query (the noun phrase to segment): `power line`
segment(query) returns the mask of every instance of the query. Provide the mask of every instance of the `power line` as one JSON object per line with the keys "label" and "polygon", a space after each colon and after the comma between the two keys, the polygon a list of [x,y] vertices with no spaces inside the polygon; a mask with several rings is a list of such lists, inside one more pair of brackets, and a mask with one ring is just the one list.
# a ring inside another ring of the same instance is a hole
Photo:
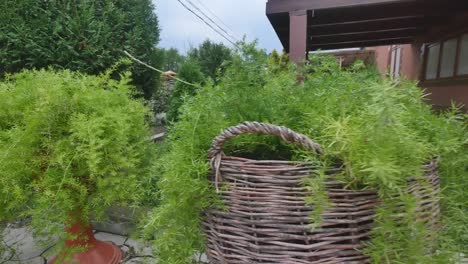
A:
{"label": "power line", "polygon": [[184,0],[187,2],[197,10],[204,16],[213,24],[217,27],[233,40],[237,41],[239,40],[235,37],[234,37],[225,29],[219,25],[209,16],[205,13],[196,5],[190,0]]}
{"label": "power line", "polygon": [[[214,31],[225,39],[233,45],[236,46],[235,42],[231,39],[230,39],[225,35],[215,28],[198,14],[181,1],[179,0],[177,0],[181,5],[196,16],[201,20]],[[193,6],[199,10],[198,7],[194,6],[194,4],[190,2],[192,6]],[[200,13],[204,14],[206,16],[203,12]]]}
{"label": "power line", "polygon": [[214,31],[225,39],[233,45],[236,46],[238,45],[236,44],[231,40],[223,34],[220,32],[205,20],[199,15],[186,5],[180,0],[177,0],[181,5],[196,16],[201,20]]}
{"label": "power line", "polygon": [[238,41],[238,39],[237,38],[232,36],[228,31],[219,25],[209,16],[205,13],[196,5],[190,0],[184,0],[187,2],[197,10],[204,16],[213,24],[217,27],[233,40]]}
{"label": "power line", "polygon": [[[160,73],[165,74],[165,72],[150,65],[138,59],[125,50],[123,52],[131,59],[140,64],[148,68]],[[174,76],[171,77],[171,78],[188,85],[195,87],[199,87],[198,85],[191,83],[181,79]]]}
{"label": "power line", "polygon": [[212,11],[200,0],[195,0],[205,9],[213,16],[222,24],[228,29],[236,35],[238,36],[232,28],[228,25]]}

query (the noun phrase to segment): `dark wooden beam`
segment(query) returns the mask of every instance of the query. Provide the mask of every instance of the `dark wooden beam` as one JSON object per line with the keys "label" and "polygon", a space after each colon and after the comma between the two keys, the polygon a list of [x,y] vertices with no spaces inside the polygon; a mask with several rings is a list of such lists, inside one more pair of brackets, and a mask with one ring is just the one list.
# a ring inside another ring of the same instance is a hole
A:
{"label": "dark wooden beam", "polygon": [[395,40],[409,39],[413,39],[413,37],[399,37],[395,38],[387,38],[377,39],[367,40],[347,41],[342,41],[323,43],[312,43],[308,46],[312,48],[318,46],[338,45],[342,44],[345,45],[354,45],[363,43],[380,42],[390,41],[391,42]]}
{"label": "dark wooden beam", "polygon": [[362,6],[350,8],[340,8],[322,9],[309,11],[309,24],[325,24],[352,21],[365,20],[369,20],[392,17],[397,17],[424,16],[428,18],[434,16],[442,16],[451,15],[462,10],[466,10],[468,1],[464,4],[447,4],[447,2],[443,0],[433,1],[427,0],[423,2],[409,2],[380,5]]}
{"label": "dark wooden beam", "polygon": [[[443,18],[432,19],[428,19],[424,17],[393,17],[391,18],[372,20],[347,22],[341,23],[334,23],[323,25],[308,25],[308,31],[309,43],[313,45],[310,49],[315,50],[317,46],[323,49],[322,43],[331,43],[351,41],[359,41],[364,43],[374,39],[391,38],[399,38],[414,37],[415,39],[420,35],[424,35],[429,27],[435,23],[441,23]],[[289,50],[289,28],[275,28],[278,36],[285,49]],[[332,44],[337,48],[348,47],[348,45],[342,44]],[[355,45],[353,43],[352,47],[359,47],[363,44]],[[393,41],[392,44],[398,44]],[[312,42],[310,39],[312,36]]]}
{"label": "dark wooden beam", "polygon": [[317,9],[338,8],[372,5],[392,4],[399,3],[403,3],[416,2],[419,0],[268,0],[267,4],[266,13],[268,14],[289,12],[295,10],[313,10]]}
{"label": "dark wooden beam", "polygon": [[[352,21],[340,22],[335,22],[320,24],[319,23],[309,24],[309,27],[312,28],[327,27],[341,25],[355,25],[364,24],[384,22],[399,21],[403,20],[404,21],[421,19],[425,19],[423,15],[414,15],[412,16],[391,16],[380,18],[371,19],[367,19],[359,20],[361,19],[356,19]],[[408,25],[406,26],[412,26],[410,25],[406,24]]]}
{"label": "dark wooden beam", "polygon": [[323,34],[314,34],[315,31],[309,34],[310,38],[320,38],[324,37],[341,36],[342,36],[365,35],[375,33],[382,33],[401,32],[405,32],[409,31],[411,32],[418,31],[421,29],[417,27],[406,27],[402,28],[394,28],[377,30],[357,31],[349,31],[334,33],[327,32]]}
{"label": "dark wooden beam", "polygon": [[384,30],[376,32],[375,31],[357,32],[340,34],[328,35],[313,35],[313,31],[314,30],[310,31],[309,40],[312,43],[316,44],[336,42],[364,41],[380,39],[397,38],[401,38],[414,37],[423,33],[423,31],[414,27],[409,29],[403,29],[395,30],[397,29],[389,30]]}
{"label": "dark wooden beam", "polygon": [[273,14],[267,15],[268,18],[277,36],[281,42],[282,46],[285,51],[289,51],[289,34],[290,26],[289,28],[290,20],[289,14],[280,13],[282,14]]}
{"label": "dark wooden beam", "polygon": [[466,33],[466,29],[468,24],[468,7],[465,11],[458,14],[454,14],[448,17],[439,23],[435,24],[427,34],[423,37],[424,42],[431,42],[440,41],[442,35],[446,38],[454,37],[463,33]]}
{"label": "dark wooden beam", "polygon": [[[392,18],[375,20],[358,21],[343,23],[333,23],[321,25],[308,25],[308,29],[310,34],[319,35],[324,35],[328,34],[333,35],[345,33],[371,31],[388,30],[404,28],[411,27],[420,28],[424,28],[433,23],[438,23],[441,19],[434,19],[428,20],[423,17],[396,17]],[[280,35],[288,33],[290,27],[279,26],[275,28],[276,32]]]}
{"label": "dark wooden beam", "polygon": [[405,44],[412,43],[414,39],[412,38],[397,38],[393,39],[381,39],[369,41],[358,41],[348,42],[328,43],[318,44],[312,45],[314,44],[309,44],[309,51],[324,50],[338,49],[351,48],[370,47],[375,46],[380,46],[398,44]]}

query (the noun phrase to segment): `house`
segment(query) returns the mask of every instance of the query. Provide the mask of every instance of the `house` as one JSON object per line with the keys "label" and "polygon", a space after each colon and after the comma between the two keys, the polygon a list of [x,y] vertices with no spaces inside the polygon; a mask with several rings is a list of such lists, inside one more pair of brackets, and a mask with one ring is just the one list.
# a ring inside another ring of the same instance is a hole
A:
{"label": "house", "polygon": [[323,51],[318,51],[315,53],[328,54],[332,55],[336,57],[341,67],[345,68],[351,66],[355,62],[359,60],[363,62],[367,65],[375,65],[376,52],[374,50],[366,49],[354,48],[352,49],[329,50]]}
{"label": "house", "polygon": [[368,50],[374,51],[376,64],[382,73],[387,73],[394,77],[402,76],[420,81],[420,86],[425,89],[432,104],[437,107],[448,107],[452,101],[468,106],[468,0],[267,0],[266,13],[284,48],[289,53],[292,60],[298,63],[307,58],[307,54],[312,51],[364,47]]}

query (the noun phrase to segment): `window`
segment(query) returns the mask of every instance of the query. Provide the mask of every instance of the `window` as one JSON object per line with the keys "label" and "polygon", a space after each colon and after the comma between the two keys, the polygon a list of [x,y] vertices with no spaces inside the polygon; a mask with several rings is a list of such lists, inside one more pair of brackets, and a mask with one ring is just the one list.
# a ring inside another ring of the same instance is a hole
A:
{"label": "window", "polygon": [[426,49],[425,72],[425,80],[432,80],[452,78],[456,78],[464,75],[468,76],[468,34],[465,34],[459,37],[450,39],[445,41],[429,45]]}
{"label": "window", "polygon": [[460,75],[468,75],[468,34],[465,34],[462,38],[460,44],[460,52],[459,59],[458,70],[457,74]]}
{"label": "window", "polygon": [[428,51],[426,71],[426,79],[428,80],[432,80],[437,78],[438,66],[439,57],[440,49],[440,44],[436,44],[430,47],[429,47]]}
{"label": "window", "polygon": [[400,74],[401,62],[401,46],[392,46],[391,49],[391,53],[390,72],[390,76],[392,79],[396,79],[399,78]]}
{"label": "window", "polygon": [[457,44],[458,40],[456,39],[452,39],[445,42],[444,42],[442,50],[441,64],[440,75],[441,78],[453,77],[455,72],[455,64],[457,49]]}

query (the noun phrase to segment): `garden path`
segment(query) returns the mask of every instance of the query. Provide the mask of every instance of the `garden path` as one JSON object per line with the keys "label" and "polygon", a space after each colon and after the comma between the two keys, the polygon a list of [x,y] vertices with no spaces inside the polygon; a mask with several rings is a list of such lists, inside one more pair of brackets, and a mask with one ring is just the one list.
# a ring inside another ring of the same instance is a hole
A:
{"label": "garden path", "polygon": [[[51,258],[50,253],[55,244],[52,242],[50,245],[40,246],[35,242],[30,231],[26,227],[22,226],[19,227],[11,225],[4,230],[2,243],[6,246],[6,250],[3,255],[0,255],[0,264],[47,264],[47,260]],[[157,262],[156,258],[152,255],[151,247],[147,244],[143,242],[135,240],[127,236],[119,235],[95,230],[95,237],[100,240],[105,241],[110,241],[119,246],[124,253],[124,257],[123,264],[152,264]],[[468,264],[468,259],[465,255],[461,254],[460,259],[460,264]],[[201,263],[207,263],[206,255],[203,255],[195,258]]]}
{"label": "garden path", "polygon": [[[10,225],[5,230],[3,234],[3,242],[6,250],[3,255],[0,255],[0,264],[46,264],[48,259],[52,257],[50,252],[54,246],[54,242],[52,242],[48,245],[42,246],[38,245],[34,240],[30,231],[25,227],[18,227]],[[95,231],[95,237],[100,240],[113,242],[121,248],[124,253],[124,260],[122,263],[128,264],[151,263],[158,263],[152,255],[151,247],[143,242],[137,241],[129,237],[105,232]]]}

